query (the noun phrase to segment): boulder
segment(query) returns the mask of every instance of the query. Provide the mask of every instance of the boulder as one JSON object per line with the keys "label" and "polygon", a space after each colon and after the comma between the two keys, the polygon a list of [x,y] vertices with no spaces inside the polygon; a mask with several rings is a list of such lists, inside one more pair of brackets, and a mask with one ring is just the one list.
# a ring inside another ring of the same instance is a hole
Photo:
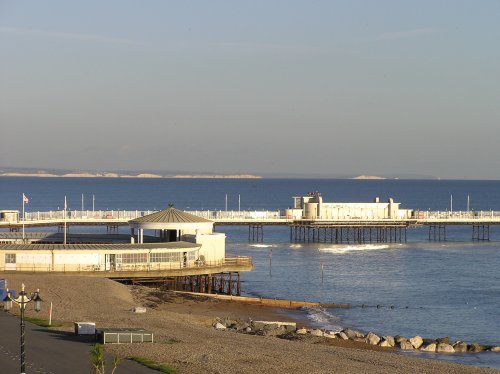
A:
{"label": "boulder", "polygon": [[500,352],[500,346],[495,346],[490,349],[492,353],[493,352]]}
{"label": "boulder", "polygon": [[417,335],[413,337],[409,340],[412,345],[415,349],[419,349],[423,344],[424,343],[423,338]]}
{"label": "boulder", "polygon": [[454,353],[455,351],[453,347],[449,344],[445,343],[438,343],[436,348],[436,352],[441,353]]}
{"label": "boulder", "polygon": [[244,331],[248,333],[252,332],[252,328],[251,327],[247,327]]}
{"label": "boulder", "polygon": [[453,349],[454,347],[455,352],[467,352],[467,344],[461,341],[457,341],[454,345],[453,343]]}
{"label": "boulder", "polygon": [[237,321],[236,323],[230,326],[230,328],[232,328],[236,330],[237,331],[242,331],[246,329],[248,327],[250,327],[249,323],[241,321]]}
{"label": "boulder", "polygon": [[420,350],[426,352],[436,352],[436,350],[437,346],[436,343],[432,343],[428,344],[424,344],[424,345],[420,347]]}
{"label": "boulder", "polygon": [[378,345],[379,341],[380,343],[381,338],[372,332],[369,332],[366,336],[366,342],[372,345]]}
{"label": "boulder", "polygon": [[347,340],[350,338],[342,331],[336,334],[338,338],[343,340]]}
{"label": "boulder", "polygon": [[348,338],[353,340],[355,338],[363,338],[365,337],[364,334],[358,331],[347,328],[347,329],[342,330],[347,336]]}
{"label": "boulder", "polygon": [[335,339],[337,338],[335,332],[331,331],[330,332],[326,332],[324,333],[324,337],[331,339]]}
{"label": "boulder", "polygon": [[390,347],[394,347],[395,345],[395,341],[394,337],[390,336],[384,336],[383,338],[383,342],[387,342],[388,346]]}
{"label": "boulder", "polygon": [[318,329],[314,329],[311,331],[311,335],[316,336],[320,336],[320,337],[324,336],[324,335],[323,331],[322,331]]}
{"label": "boulder", "polygon": [[436,339],[436,341],[438,344],[441,343],[450,344],[449,339],[449,337],[444,337]]}
{"label": "boulder", "polygon": [[307,329],[303,328],[299,329],[298,330],[297,328],[296,333],[300,335],[304,335],[307,334]]}
{"label": "boulder", "polygon": [[473,343],[468,346],[468,351],[471,352],[480,352],[484,351],[484,347],[476,343]]}
{"label": "boulder", "polygon": [[408,339],[406,337],[398,335],[394,336],[394,339],[397,344],[398,344],[402,341],[407,341]]}
{"label": "boulder", "polygon": [[395,346],[395,342],[393,337],[391,336],[386,336],[385,338],[384,336],[382,340],[379,344],[380,347],[393,347]]}
{"label": "boulder", "polygon": [[405,350],[413,350],[414,348],[412,344],[407,340],[401,340],[398,344],[400,348],[400,349]]}
{"label": "boulder", "polygon": [[225,325],[219,322],[217,322],[214,326],[215,329],[218,330],[225,330],[227,329]]}
{"label": "boulder", "polygon": [[146,313],[146,307],[138,306],[136,306],[133,310],[134,313]]}

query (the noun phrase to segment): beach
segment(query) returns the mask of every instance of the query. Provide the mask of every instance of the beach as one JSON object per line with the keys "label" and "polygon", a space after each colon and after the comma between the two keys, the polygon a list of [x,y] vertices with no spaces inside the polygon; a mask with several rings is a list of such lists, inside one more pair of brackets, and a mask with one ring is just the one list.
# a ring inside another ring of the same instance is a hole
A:
{"label": "beach", "polygon": [[[295,341],[266,336],[247,335],[230,331],[218,331],[211,326],[216,318],[243,319],[279,321],[296,321],[298,327],[304,325],[303,321],[295,317],[293,312],[283,309],[225,301],[161,291],[150,287],[124,285],[107,279],[70,276],[4,274],[10,288],[20,290],[21,281],[25,283],[27,292],[39,288],[44,302],[42,310],[38,315],[28,306],[26,315],[39,318],[48,319],[48,312],[51,301],[53,306],[53,320],[62,325],[56,329],[72,331],[74,321],[86,321],[95,322],[97,327],[140,327],[154,332],[156,342],[130,345],[106,345],[107,352],[124,358],[134,356],[146,357],[157,362],[167,363],[181,373],[291,373],[295,372],[322,373],[358,373],[370,371],[376,373],[408,373],[412,372],[431,373],[492,373],[496,370],[454,364],[405,356],[394,349],[388,350],[357,342],[310,337],[300,341]],[[146,306],[146,314],[137,314],[132,311],[135,306]]]}

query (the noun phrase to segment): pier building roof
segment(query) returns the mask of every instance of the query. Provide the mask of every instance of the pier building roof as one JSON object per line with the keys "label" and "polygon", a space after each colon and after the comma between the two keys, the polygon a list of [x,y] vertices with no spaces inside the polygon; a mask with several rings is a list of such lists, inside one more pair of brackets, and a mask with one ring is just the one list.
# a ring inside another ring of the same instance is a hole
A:
{"label": "pier building roof", "polygon": [[101,250],[117,250],[121,251],[125,250],[129,251],[138,250],[173,250],[177,249],[188,250],[193,250],[198,249],[202,246],[199,244],[182,241],[178,241],[174,242],[151,243],[137,244],[122,243],[114,244],[12,244],[8,243],[0,244],[0,251],[12,251],[31,250],[35,251],[40,250],[48,250],[52,251],[57,250],[82,250],[86,251],[88,250],[92,251]]}
{"label": "pier building roof", "polygon": [[161,211],[128,221],[131,227],[155,229],[181,229],[186,227],[193,228],[209,226],[213,227],[213,221],[182,211],[172,207],[170,207]]}

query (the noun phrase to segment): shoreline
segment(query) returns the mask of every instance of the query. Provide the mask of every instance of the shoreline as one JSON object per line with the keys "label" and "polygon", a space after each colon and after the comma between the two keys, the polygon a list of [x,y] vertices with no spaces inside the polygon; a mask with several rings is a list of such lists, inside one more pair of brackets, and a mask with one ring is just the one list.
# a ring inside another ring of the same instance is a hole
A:
{"label": "shoreline", "polygon": [[[94,321],[97,327],[140,327],[153,331],[155,335],[155,342],[130,345],[105,345],[106,352],[123,357],[142,356],[158,362],[167,363],[176,368],[179,373],[203,372],[210,373],[285,373],[307,371],[311,373],[360,373],[368,371],[402,373],[414,372],[481,373],[493,373],[497,370],[469,366],[411,357],[392,350],[371,346],[365,343],[332,339],[327,342],[322,338],[310,336],[300,341],[282,339],[275,337],[241,334],[231,331],[217,331],[211,326],[216,318],[291,321],[302,327],[307,325],[296,312],[265,306],[245,304],[188,296],[179,297],[173,293],[143,286],[126,286],[107,279],[98,279],[75,276],[1,274],[8,280],[9,288],[18,290],[22,281],[26,284],[27,291],[39,288],[43,300],[42,311],[38,314],[27,308],[27,317],[48,318],[49,303],[53,303],[54,321],[64,323],[60,330],[72,331],[74,321]],[[135,306],[146,306],[146,313],[138,314],[131,312]]]}

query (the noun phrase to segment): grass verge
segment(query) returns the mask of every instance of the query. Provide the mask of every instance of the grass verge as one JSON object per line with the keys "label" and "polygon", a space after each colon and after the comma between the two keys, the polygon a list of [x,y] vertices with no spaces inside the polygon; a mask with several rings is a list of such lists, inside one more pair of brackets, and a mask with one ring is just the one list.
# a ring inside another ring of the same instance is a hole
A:
{"label": "grass verge", "polygon": [[52,322],[51,326],[50,324],[49,326],[49,320],[31,317],[26,317],[25,315],[25,320],[36,325],[43,327],[48,327],[46,328],[55,327],[59,327],[63,325],[56,323]]}
{"label": "grass verge", "polygon": [[130,357],[129,359],[134,361],[151,369],[159,371],[163,373],[170,374],[171,374],[175,373],[175,369],[166,364],[160,364],[153,361],[149,359],[143,357],[139,357],[133,356],[135,357]]}

